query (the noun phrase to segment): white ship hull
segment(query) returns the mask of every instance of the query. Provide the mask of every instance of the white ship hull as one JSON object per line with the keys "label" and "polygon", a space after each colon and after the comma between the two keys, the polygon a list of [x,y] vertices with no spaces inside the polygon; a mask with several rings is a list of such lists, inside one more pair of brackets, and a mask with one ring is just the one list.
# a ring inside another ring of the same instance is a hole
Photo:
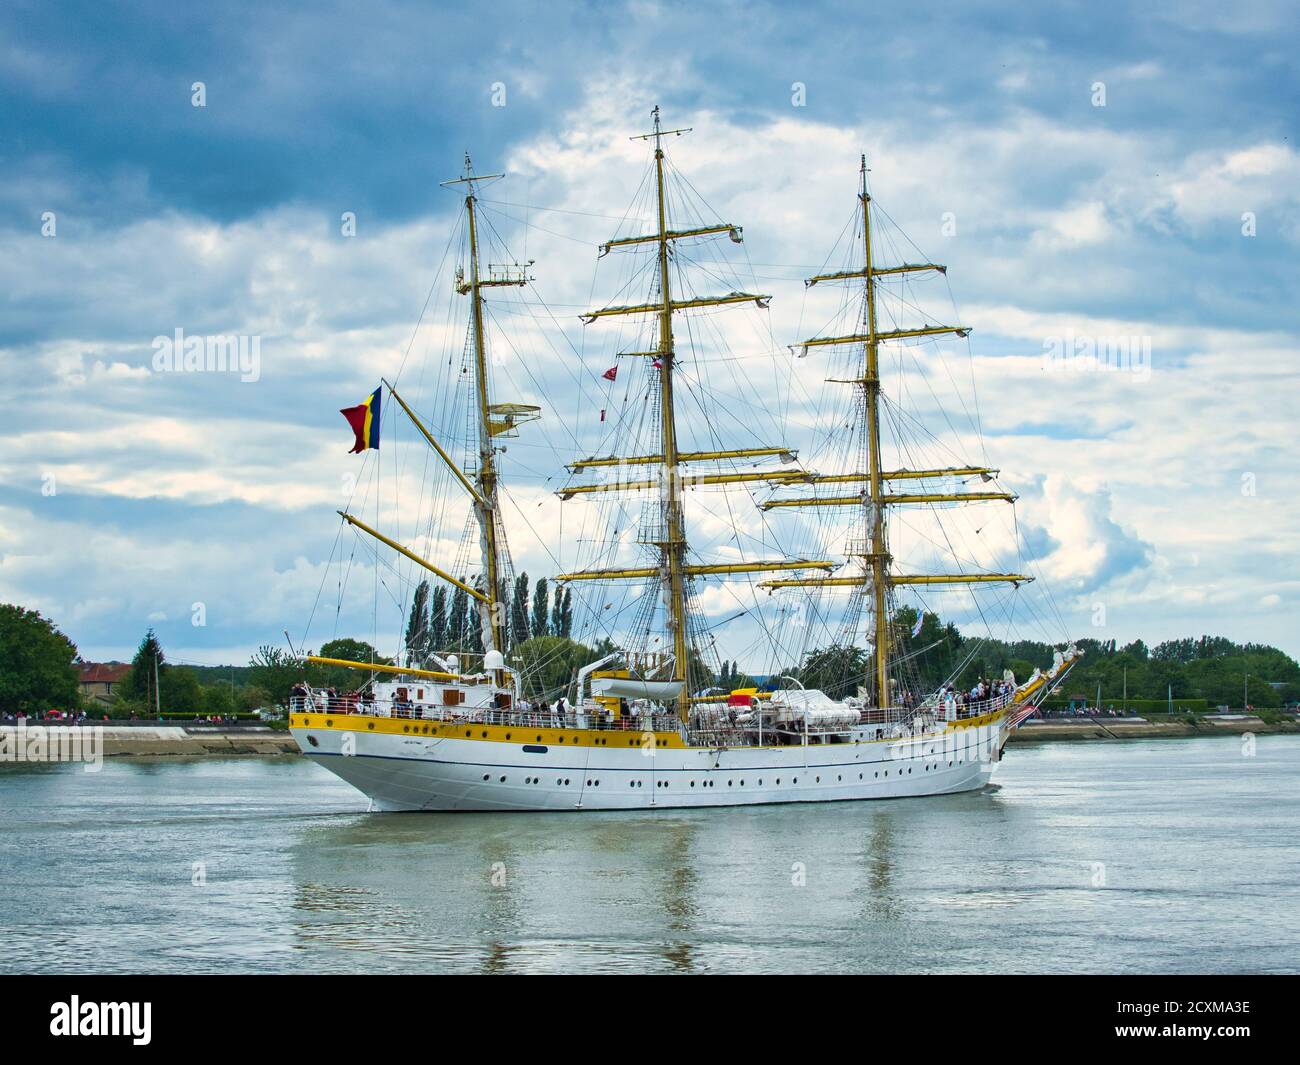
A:
{"label": "white ship hull", "polygon": [[335,726],[290,728],[305,755],[366,794],[378,811],[521,811],[636,810],[880,799],[946,794],[978,789],[989,783],[1006,736],[1004,715],[987,724],[943,728],[920,737],[782,746],[713,748],[687,747],[648,749],[490,741],[442,736],[417,736],[373,733],[335,717]]}

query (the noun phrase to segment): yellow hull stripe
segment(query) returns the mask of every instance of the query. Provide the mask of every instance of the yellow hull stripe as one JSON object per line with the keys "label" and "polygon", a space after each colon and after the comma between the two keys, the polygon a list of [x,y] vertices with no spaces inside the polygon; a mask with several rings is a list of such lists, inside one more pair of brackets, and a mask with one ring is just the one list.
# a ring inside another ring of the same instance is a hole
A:
{"label": "yellow hull stripe", "polygon": [[[518,725],[499,725],[424,721],[363,715],[313,714],[290,714],[290,728],[312,728],[399,735],[438,737],[477,741],[540,744],[559,746],[597,746],[611,748],[641,748],[647,736],[653,736],[655,747],[683,749],[687,747],[677,732],[650,733],[610,729],[530,728]],[[996,711],[981,716],[948,723],[948,731],[991,725],[1005,712]],[[897,742],[901,737],[886,737],[865,742],[880,743]],[[709,750],[716,748],[701,747],[692,749]]]}
{"label": "yellow hull stripe", "polygon": [[560,746],[643,747],[646,736],[653,736],[655,747],[685,747],[677,732],[642,732],[633,730],[532,728],[520,725],[495,725],[464,722],[440,722],[359,715],[314,713],[310,714],[290,714],[290,728],[332,728],[346,731],[436,737],[484,741],[555,745]]}

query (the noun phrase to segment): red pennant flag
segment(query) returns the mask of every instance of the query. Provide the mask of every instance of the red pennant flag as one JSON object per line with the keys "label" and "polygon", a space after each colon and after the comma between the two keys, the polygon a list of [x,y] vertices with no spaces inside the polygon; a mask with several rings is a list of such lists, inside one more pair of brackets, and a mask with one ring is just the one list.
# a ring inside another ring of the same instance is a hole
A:
{"label": "red pennant flag", "polygon": [[615,382],[618,369],[617,364],[603,373],[602,377],[607,380]]}
{"label": "red pennant flag", "polygon": [[656,359],[652,364],[654,369],[662,369],[663,364],[660,360]]}

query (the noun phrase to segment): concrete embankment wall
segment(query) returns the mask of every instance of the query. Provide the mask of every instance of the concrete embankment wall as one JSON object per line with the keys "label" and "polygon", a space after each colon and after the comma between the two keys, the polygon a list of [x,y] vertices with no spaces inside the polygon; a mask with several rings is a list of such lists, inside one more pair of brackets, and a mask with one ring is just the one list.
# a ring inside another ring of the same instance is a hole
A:
{"label": "concrete embankment wall", "polygon": [[1009,742],[1040,742],[1066,740],[1094,740],[1196,737],[1222,735],[1293,733],[1300,731],[1294,723],[1286,722],[1276,725],[1270,725],[1257,718],[1242,718],[1234,720],[1216,720],[1202,718],[1195,726],[1184,722],[1125,721],[1120,719],[1100,719],[1051,720],[1027,724],[1014,732]]}
{"label": "concrete embankment wall", "polygon": [[88,723],[76,726],[42,725],[52,740],[59,733],[102,729],[103,756],[244,755],[275,755],[299,753],[296,743],[287,733],[260,726],[237,728],[95,724]]}

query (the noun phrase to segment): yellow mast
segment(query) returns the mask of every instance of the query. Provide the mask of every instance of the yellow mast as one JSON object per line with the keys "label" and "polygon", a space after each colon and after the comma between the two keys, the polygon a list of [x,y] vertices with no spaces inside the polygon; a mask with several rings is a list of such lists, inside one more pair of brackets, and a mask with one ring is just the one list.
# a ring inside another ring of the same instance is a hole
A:
{"label": "yellow mast", "polygon": [[868,339],[865,348],[865,366],[862,381],[866,403],[869,488],[866,515],[870,551],[867,557],[870,569],[874,603],[874,645],[877,703],[881,707],[888,707],[890,698],[888,679],[889,631],[887,610],[889,562],[882,493],[878,400],[880,387],[879,375],[877,326],[870,218],[870,197],[867,188],[865,155],[862,155],[860,199],[863,223],[864,271],[866,298]]}
{"label": "yellow mast", "polygon": [[877,277],[927,271],[946,273],[946,267],[929,263],[910,263],[879,267],[874,262],[866,157],[861,156],[859,198],[863,219],[863,268],[818,275],[805,282],[809,287],[827,281],[864,280],[865,332],[851,335],[807,339],[797,346],[805,355],[810,347],[863,343],[864,355],[861,376],[840,382],[862,388],[866,436],[866,470],[844,474],[808,474],[805,479],[810,484],[865,483],[866,489],[857,495],[777,498],[761,504],[761,509],[808,506],[860,506],[864,508],[865,549],[850,552],[863,559],[863,573],[849,576],[772,579],[759,584],[768,589],[792,587],[815,588],[846,587],[871,590],[874,619],[873,656],[877,704],[882,708],[890,706],[889,669],[892,648],[889,626],[889,588],[896,585],[949,585],[1009,582],[1015,585],[1034,579],[1019,573],[996,574],[894,575],[887,540],[886,510],[889,506],[948,502],[1015,501],[1015,495],[1003,492],[932,492],[894,493],[885,490],[885,481],[976,475],[987,481],[998,471],[974,466],[919,470],[883,470],[881,457],[879,346],[881,342],[949,334],[965,337],[970,331],[964,327],[931,325],[881,331],[878,327],[876,284]]}
{"label": "yellow mast", "polygon": [[[503,550],[496,521],[498,502],[493,436],[513,428],[522,412],[530,420],[537,408],[508,404],[493,408],[489,394],[482,288],[500,286],[522,286],[528,282],[527,266],[489,267],[489,277],[484,279],[480,272],[476,214],[476,183],[501,178],[502,174],[475,175],[467,152],[463,177],[440,183],[444,187],[464,185],[468,188],[465,202],[470,253],[469,278],[458,268],[455,288],[462,295],[470,294],[479,439],[476,484],[472,482],[389,382],[382,382],[424,438],[474,500],[474,510],[480,526],[480,539],[486,589],[475,588],[346,512],[338,512],[345,521],[465,592],[478,606],[485,652],[506,650],[505,621],[499,593]],[[504,670],[495,670],[497,684],[504,683]],[[493,423],[492,416],[495,411],[503,420]]]}
{"label": "yellow mast", "polygon": [[[671,315],[680,311],[751,302],[766,308],[768,296],[742,292],[675,300],[672,294],[669,247],[675,240],[725,235],[739,244],[742,229],[729,223],[673,230],[668,217],[663,137],[691,132],[687,129],[662,130],[658,106],[653,109],[654,130],[631,139],[654,141],[657,224],[653,233],[614,240],[601,246],[602,257],[612,249],[657,243],[659,294],[654,303],[601,308],[582,316],[584,322],[624,315],[655,315],[660,335],[654,351],[626,353],[655,358],[659,364],[660,453],[623,459],[616,456],[573,463],[573,470],[628,464],[659,466],[658,480],[622,481],[604,485],[575,486],[558,491],[561,498],[610,491],[659,489],[663,526],[654,534],[660,557],[659,568],[637,567],[572,572],[556,576],[557,582],[588,580],[631,580],[660,577],[674,654],[673,678],[684,683],[677,705],[684,721],[688,718],[690,704],[688,670],[690,649],[686,581],[692,577],[815,568],[828,571],[836,564],[827,560],[775,560],[714,565],[687,565],[680,467],[685,462],[746,457],[778,457],[790,462],[795,456],[788,448],[779,447],[682,453],[678,448],[673,389],[674,342]],[[727,484],[766,480],[781,482],[802,479],[801,475],[779,470],[755,473],[702,475],[691,478],[691,484]]]}
{"label": "yellow mast", "polygon": [[660,485],[664,541],[660,545],[665,571],[665,597],[674,650],[674,679],[684,682],[679,698],[679,711],[684,720],[688,707],[688,644],[684,562],[685,539],[678,472],[679,461],[676,432],[672,374],[674,356],[672,322],[673,309],[670,285],[668,229],[664,185],[664,158],[659,109],[657,105],[653,110],[657,199],[658,251],[660,289],[659,336],[661,442],[662,456]]}
{"label": "yellow mast", "polygon": [[[481,531],[488,601],[484,608],[487,614],[487,623],[484,627],[484,650],[506,651],[501,605],[499,581],[500,566],[495,515],[497,498],[496,489],[495,451],[490,428],[490,405],[489,401],[478,252],[474,186],[471,181],[466,199],[470,248],[469,294],[471,299],[479,418],[479,464],[477,480],[480,495],[489,505],[476,500],[475,507]],[[465,168],[470,171],[468,155]]]}
{"label": "yellow mast", "polygon": [[481,278],[477,230],[477,182],[499,179],[503,174],[476,175],[466,152],[465,172],[461,178],[441,183],[445,186],[465,185],[468,189],[465,200],[470,256],[469,277],[458,281],[457,290],[470,296],[479,436],[477,485],[473,504],[479,525],[486,588],[480,602],[484,649],[506,652],[504,609],[500,600],[501,553],[496,517],[498,508],[497,481],[487,366],[482,289],[497,286],[525,284],[527,279],[523,274]]}

